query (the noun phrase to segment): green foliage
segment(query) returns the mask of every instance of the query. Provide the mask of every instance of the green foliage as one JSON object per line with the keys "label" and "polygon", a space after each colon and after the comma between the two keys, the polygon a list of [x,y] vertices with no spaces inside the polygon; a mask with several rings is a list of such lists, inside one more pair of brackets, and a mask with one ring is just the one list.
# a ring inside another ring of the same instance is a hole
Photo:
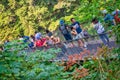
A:
{"label": "green foliage", "polygon": [[[91,34],[95,34],[91,27],[91,22],[92,18],[97,17],[99,18],[102,23],[103,21],[103,17],[101,13],[100,12],[101,8],[103,8],[107,9],[110,13],[116,9],[120,7],[119,2],[120,4],[120,0],[98,0],[100,1],[94,0],[0,0],[0,38],[1,42],[6,41],[4,40],[9,39],[11,40],[15,38],[20,34],[24,34],[30,36],[28,35],[34,34],[35,30],[42,26],[41,31],[46,28],[52,31],[56,29],[58,27],[59,23],[59,19],[64,19],[68,25],[69,23],[70,25],[70,18],[74,17],[77,20],[81,23],[82,23],[84,27],[88,29]],[[74,79],[72,75],[75,71],[76,66],[74,64],[70,69],[74,70],[73,71],[74,72],[65,71],[63,66],[59,66],[57,62],[53,62],[49,61],[56,57],[56,53],[59,53],[59,48],[58,50],[52,49],[50,49],[46,51],[42,51],[38,50],[34,52],[30,52],[26,51],[27,45],[22,42],[18,41],[12,41],[4,46],[5,50],[4,51],[0,51],[0,79],[3,80],[20,80],[18,79],[27,80],[70,80]],[[106,52],[107,56],[103,55],[95,59],[84,62],[83,65],[79,65],[78,67],[81,68],[85,68],[89,69],[89,75],[88,75],[80,79],[83,80],[107,80],[105,79],[114,80],[119,80],[120,78],[119,73],[120,75],[119,63],[120,65],[120,49],[118,48],[116,49],[115,49],[111,52]],[[120,42],[120,26],[119,25],[113,27],[113,31],[115,34],[116,40],[119,44]],[[107,50],[106,47],[103,51]]]}
{"label": "green foliage", "polygon": [[18,41],[14,41],[12,42],[11,42],[5,45],[5,49],[4,51],[0,53],[0,79],[4,80],[8,79],[13,80],[19,79],[26,80],[50,80],[61,79],[65,77],[63,76],[67,76],[68,73],[64,72],[63,71],[64,68],[63,67],[58,65],[57,62],[53,62],[49,61],[56,57],[56,54],[60,51],[59,49],[55,50],[56,49],[50,49],[44,52],[45,51],[42,51],[38,50],[32,53],[29,53],[29,51],[24,49],[28,46],[22,42]]}
{"label": "green foliage", "polygon": [[117,43],[120,44],[120,25],[116,25],[118,26],[113,27],[113,30],[116,40]]}
{"label": "green foliage", "polygon": [[[115,48],[117,49],[113,49],[113,50],[109,52],[108,48],[107,50],[106,48],[103,52],[103,49],[102,51],[103,53],[100,52],[99,53],[100,55],[98,56],[97,54],[97,56],[92,58],[91,60],[84,62],[83,67],[88,68],[89,70],[89,75],[81,79],[82,80],[99,80],[97,79],[104,80],[108,80],[106,79],[111,80],[119,80],[120,76],[118,76],[120,72],[119,65],[117,64],[120,64],[120,57],[119,59],[120,52],[119,54],[120,48]],[[104,52],[106,53],[104,54],[103,54]]]}
{"label": "green foliage", "polygon": [[92,30],[91,32],[90,24],[91,20],[93,17],[99,17],[102,22],[103,20],[103,18],[100,12],[101,7],[102,8],[106,8],[109,12],[111,12],[117,8],[119,8],[120,7],[119,5],[120,1],[118,0],[117,1],[107,0],[106,1],[102,0],[97,1],[93,0],[56,0],[19,0],[1,0],[0,3],[0,36],[1,42],[6,41],[4,40],[9,39],[11,40],[18,37],[16,36],[19,35],[19,29],[23,28],[24,30],[25,35],[31,36],[29,35],[34,34],[35,30],[37,30],[39,26],[45,29],[47,29],[46,28],[52,31],[57,29],[59,22],[60,19],[65,19],[66,23],[70,24],[70,18],[74,17],[75,18],[80,22],[85,24],[88,23],[90,23],[88,24],[83,27],[87,27],[89,29],[90,33],[94,34]]}

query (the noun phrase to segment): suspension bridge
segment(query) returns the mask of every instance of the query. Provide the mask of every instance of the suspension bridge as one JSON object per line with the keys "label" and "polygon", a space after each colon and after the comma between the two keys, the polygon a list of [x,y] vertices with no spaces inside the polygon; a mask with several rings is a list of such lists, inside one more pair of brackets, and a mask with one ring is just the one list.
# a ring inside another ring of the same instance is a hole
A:
{"label": "suspension bridge", "polygon": [[[64,41],[58,44],[50,45],[46,46],[48,47],[44,46],[39,48],[35,48],[38,50],[47,50],[51,48],[53,48],[58,49],[58,48],[62,50],[57,54],[57,58],[54,60],[60,60],[64,58],[65,59],[67,59],[69,55],[74,54],[79,54],[85,49],[91,52],[90,53],[91,56],[94,55],[94,54],[97,50],[98,47],[102,47],[103,45],[103,44],[98,35],[92,35],[92,36],[85,38],[80,38],[86,40],[87,44],[87,48],[82,48],[78,46],[77,42],[78,40]],[[115,36],[114,35],[109,33],[109,32],[103,34],[108,34],[109,38],[110,41],[108,46],[106,47],[111,48],[115,48],[120,47],[120,45],[116,44],[115,40]],[[72,43],[76,44],[73,46],[71,46],[71,42]],[[34,49],[32,49],[28,52],[32,52],[30,51]]]}

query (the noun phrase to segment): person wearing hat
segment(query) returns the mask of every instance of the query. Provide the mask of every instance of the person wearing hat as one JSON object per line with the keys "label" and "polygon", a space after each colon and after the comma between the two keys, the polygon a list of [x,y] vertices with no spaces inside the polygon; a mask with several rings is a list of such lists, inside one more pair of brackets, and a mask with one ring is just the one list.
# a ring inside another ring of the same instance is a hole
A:
{"label": "person wearing hat", "polygon": [[70,32],[68,31],[68,27],[64,22],[64,20],[60,20],[59,25],[60,23],[59,29],[62,34],[67,41],[72,40],[72,38]]}
{"label": "person wearing hat", "polygon": [[111,14],[110,15],[106,9],[105,9],[103,10],[102,11],[104,18],[105,23],[108,23],[110,25],[116,25],[114,18]]}

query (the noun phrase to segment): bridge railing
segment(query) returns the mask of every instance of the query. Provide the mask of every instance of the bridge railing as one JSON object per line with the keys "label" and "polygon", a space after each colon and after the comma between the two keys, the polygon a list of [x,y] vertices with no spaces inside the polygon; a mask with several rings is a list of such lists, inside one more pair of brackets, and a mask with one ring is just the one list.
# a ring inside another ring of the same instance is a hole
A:
{"label": "bridge railing", "polygon": [[[61,42],[57,44],[53,44],[45,46],[35,48],[35,49],[40,50],[44,50],[45,51],[51,48],[56,48],[54,49],[60,48],[61,50],[61,52],[59,52],[58,56],[65,56],[65,54],[67,54],[80,53],[82,50],[82,48],[78,46],[73,46],[75,47],[70,46],[73,44],[71,43],[75,43],[79,40],[83,40],[87,41],[85,40],[90,41],[96,41],[96,39],[94,39],[100,35],[97,34],[95,35],[91,35],[87,37],[77,39],[73,40],[65,41],[61,41]],[[113,32],[109,31],[104,33],[102,34],[110,34]],[[32,50],[34,50],[33,48]],[[98,37],[98,39],[99,39],[99,38]]]}

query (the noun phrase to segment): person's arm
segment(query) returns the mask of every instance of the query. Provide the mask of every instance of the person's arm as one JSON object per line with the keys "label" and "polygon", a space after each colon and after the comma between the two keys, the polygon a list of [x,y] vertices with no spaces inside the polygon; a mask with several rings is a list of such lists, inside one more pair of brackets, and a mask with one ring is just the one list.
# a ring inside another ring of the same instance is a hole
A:
{"label": "person's arm", "polygon": [[34,42],[34,44],[33,48],[37,47],[36,46],[36,42]]}
{"label": "person's arm", "polygon": [[69,25],[65,25],[67,30],[71,27]]}
{"label": "person's arm", "polygon": [[74,30],[70,32],[74,35],[77,35],[77,32]]}
{"label": "person's arm", "polygon": [[82,30],[83,27],[80,23],[80,27]]}
{"label": "person's arm", "polygon": [[113,21],[114,25],[116,25],[116,22],[114,18]]}
{"label": "person's arm", "polygon": [[109,14],[106,14],[104,18],[104,20],[106,23],[109,16]]}
{"label": "person's arm", "polygon": [[60,38],[59,37],[55,38],[57,39],[56,45],[58,43],[60,43]]}
{"label": "person's arm", "polygon": [[69,28],[67,25],[66,27],[67,31]]}
{"label": "person's arm", "polygon": [[61,31],[60,26],[59,28],[60,33]]}
{"label": "person's arm", "polygon": [[45,46],[47,46],[47,42],[45,41],[43,44],[43,46],[47,47]]}
{"label": "person's arm", "polygon": [[91,26],[94,28],[95,28],[94,24],[92,22]]}
{"label": "person's arm", "polygon": [[83,27],[78,21],[77,23],[82,30]]}

